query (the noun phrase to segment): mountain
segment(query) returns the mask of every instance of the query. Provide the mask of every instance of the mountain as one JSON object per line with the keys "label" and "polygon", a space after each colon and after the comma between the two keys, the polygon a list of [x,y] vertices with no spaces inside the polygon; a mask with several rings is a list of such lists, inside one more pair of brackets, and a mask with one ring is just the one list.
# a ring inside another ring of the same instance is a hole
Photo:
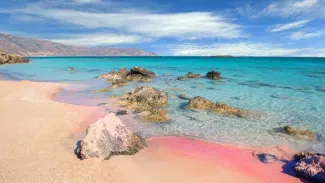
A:
{"label": "mountain", "polygon": [[147,52],[143,50],[131,48],[93,48],[74,46],[38,39],[26,37],[22,37],[9,34],[0,33],[0,51],[5,52],[11,54],[17,54],[23,56],[155,56],[154,53]]}

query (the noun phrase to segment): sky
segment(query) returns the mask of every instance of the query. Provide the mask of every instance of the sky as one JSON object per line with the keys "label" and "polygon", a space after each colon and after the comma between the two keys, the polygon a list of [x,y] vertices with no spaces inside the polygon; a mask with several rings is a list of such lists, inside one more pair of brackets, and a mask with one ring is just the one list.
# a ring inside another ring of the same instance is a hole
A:
{"label": "sky", "polygon": [[241,56],[325,56],[325,0],[119,0],[0,0],[0,32],[49,40],[66,44],[91,47],[115,47],[138,48],[161,55],[188,56],[228,55]]}

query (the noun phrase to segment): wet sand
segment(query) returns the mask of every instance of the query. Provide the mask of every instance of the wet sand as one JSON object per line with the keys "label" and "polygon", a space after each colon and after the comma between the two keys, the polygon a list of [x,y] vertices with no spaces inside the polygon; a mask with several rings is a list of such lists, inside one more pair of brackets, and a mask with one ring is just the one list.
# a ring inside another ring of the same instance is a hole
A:
{"label": "wet sand", "polygon": [[[104,116],[106,111],[99,107],[79,106],[57,102],[52,100],[53,95],[64,85],[53,83],[40,83],[25,81],[0,81],[0,145],[1,149],[0,164],[0,182],[8,183],[19,182],[61,182],[74,182],[78,183],[87,182],[147,183],[200,182],[237,182],[247,183],[268,182],[284,182],[289,183],[302,182],[298,179],[282,172],[284,163],[280,162],[269,164],[258,162],[252,155],[255,150],[242,147],[228,146],[182,137],[160,137],[149,139],[147,148],[133,156],[116,156],[107,161],[89,160],[80,161],[74,153],[77,141],[81,138],[89,124]],[[290,156],[290,151],[281,152],[285,157]]]}

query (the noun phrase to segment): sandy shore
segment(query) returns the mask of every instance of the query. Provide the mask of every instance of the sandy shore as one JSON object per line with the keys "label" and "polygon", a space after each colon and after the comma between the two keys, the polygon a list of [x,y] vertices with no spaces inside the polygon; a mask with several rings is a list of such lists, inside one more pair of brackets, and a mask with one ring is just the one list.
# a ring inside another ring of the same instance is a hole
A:
{"label": "sandy shore", "polygon": [[0,145],[1,149],[0,164],[0,182],[8,183],[19,182],[52,182],[67,183],[74,182],[79,183],[88,182],[147,183],[174,183],[184,182],[188,183],[201,182],[207,183],[212,182],[239,182],[244,183],[273,182],[284,182],[288,183],[301,182],[300,180],[282,172],[284,164],[283,162],[268,164],[263,164],[252,157],[253,150],[240,147],[227,146],[181,137],[171,137],[153,138],[148,140],[148,147],[143,150],[135,156],[116,156],[107,161],[89,160],[80,161],[74,153],[76,143],[81,137],[88,125],[106,114],[100,107],[75,106],[54,101],[50,98],[64,85],[52,83],[40,83],[25,81],[18,82],[10,81],[0,81]]}

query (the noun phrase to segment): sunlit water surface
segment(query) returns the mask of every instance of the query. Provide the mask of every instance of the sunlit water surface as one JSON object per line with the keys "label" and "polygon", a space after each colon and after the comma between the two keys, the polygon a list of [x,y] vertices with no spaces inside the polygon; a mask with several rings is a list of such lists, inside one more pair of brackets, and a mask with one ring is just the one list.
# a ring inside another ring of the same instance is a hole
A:
{"label": "sunlit water surface", "polygon": [[[307,150],[325,152],[325,59],[319,58],[214,58],[192,57],[45,57],[41,58],[31,58],[32,64],[6,65],[0,67],[1,79],[64,82],[82,84],[75,88],[70,87],[62,90],[57,99],[64,102],[82,105],[96,105],[101,101],[105,101],[109,96],[122,94],[130,91],[139,85],[150,85],[169,93],[169,101],[167,106],[169,122],[158,124],[146,123],[138,121],[136,125],[138,132],[146,137],[168,135],[194,136],[220,142],[252,146],[267,145],[287,144],[300,150]],[[134,66],[140,66],[156,72],[156,77],[152,83],[130,83],[126,86],[103,93],[94,93],[90,90],[104,88],[109,85],[106,81],[94,78],[100,74],[123,67],[130,68]],[[197,111],[191,111],[184,108],[188,101],[177,98],[178,94],[184,94],[189,97],[201,96],[214,101],[223,102],[236,107],[260,113],[262,117],[255,119],[247,119],[222,116],[211,112]],[[275,128],[282,127],[288,125],[292,125],[298,128],[313,130],[318,136],[316,141],[308,142],[275,135],[269,132]],[[209,80],[205,78],[179,81],[176,78],[190,71],[204,75],[212,69],[221,72],[223,78],[219,81]],[[76,71],[67,71],[67,67],[74,67]]]}

